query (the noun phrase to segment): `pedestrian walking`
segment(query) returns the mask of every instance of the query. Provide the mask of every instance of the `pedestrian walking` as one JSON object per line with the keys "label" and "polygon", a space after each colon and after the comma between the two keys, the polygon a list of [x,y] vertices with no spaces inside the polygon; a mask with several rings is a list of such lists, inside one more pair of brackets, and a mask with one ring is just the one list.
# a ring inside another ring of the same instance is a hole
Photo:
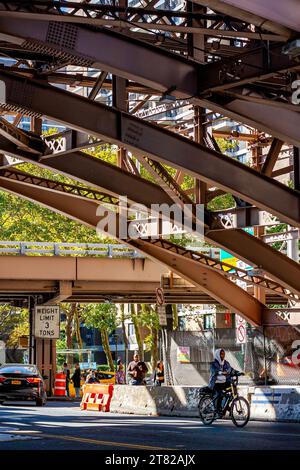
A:
{"label": "pedestrian walking", "polygon": [[161,386],[164,381],[164,365],[162,361],[158,361],[156,367],[154,371],[153,381],[154,385]]}
{"label": "pedestrian walking", "polygon": [[125,373],[123,364],[121,359],[118,359],[117,363],[116,380],[116,384],[124,384],[125,382]]}
{"label": "pedestrian walking", "polygon": [[81,371],[79,363],[76,363],[75,366],[75,370],[71,378],[72,381],[74,386],[75,392],[75,396],[76,398],[80,398],[81,379]]}
{"label": "pedestrian walking", "polygon": [[140,361],[140,357],[138,353],[139,352],[135,352],[133,357],[133,361],[130,362],[128,366],[127,371],[130,377],[131,377],[130,384],[133,385],[145,385],[145,377],[148,370],[148,369],[144,361]]}
{"label": "pedestrian walking", "polygon": [[65,362],[63,365],[63,372],[66,378],[66,396],[69,397],[70,397],[69,389],[70,379],[70,369],[68,368],[68,364]]}

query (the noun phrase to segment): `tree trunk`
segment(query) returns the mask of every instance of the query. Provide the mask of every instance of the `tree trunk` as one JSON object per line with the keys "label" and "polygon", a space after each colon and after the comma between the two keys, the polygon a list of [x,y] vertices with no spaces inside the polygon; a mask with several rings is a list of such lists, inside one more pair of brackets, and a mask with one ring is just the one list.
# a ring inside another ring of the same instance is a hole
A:
{"label": "tree trunk", "polygon": [[106,355],[107,363],[109,366],[111,371],[114,371],[114,364],[110,348],[109,342],[109,338],[107,329],[101,329],[100,332],[103,349]]}
{"label": "tree trunk", "polygon": [[131,318],[134,326],[136,339],[138,345],[138,349],[141,360],[144,360],[144,356],[143,343],[141,337],[138,318],[136,311],[135,304],[131,304]]}
{"label": "tree trunk", "polygon": [[172,304],[173,323],[173,330],[177,330],[178,328],[178,311],[177,304]]}
{"label": "tree trunk", "polygon": [[120,305],[121,315],[121,321],[123,337],[125,354],[125,369],[127,368],[128,356],[128,351],[129,343],[128,336],[126,331],[125,318],[124,308],[124,304],[122,304]]}
{"label": "tree trunk", "polygon": [[155,370],[157,362],[158,362],[158,330],[154,325],[151,330],[152,338],[151,360],[152,370],[153,371]]}
{"label": "tree trunk", "polygon": [[[67,349],[72,349],[73,345],[72,343],[73,331],[72,324],[75,312],[76,306],[75,304],[70,304],[70,306],[67,306],[66,311],[66,330],[65,328],[66,336],[66,343]],[[72,366],[73,362],[73,357],[71,354],[67,359],[68,365]]]}
{"label": "tree trunk", "polygon": [[[78,344],[79,349],[83,349],[83,343],[80,330],[80,325],[79,308],[79,304],[75,304],[75,329],[76,337]],[[82,362],[83,362],[82,357],[82,352],[80,352],[79,355],[79,361]]]}

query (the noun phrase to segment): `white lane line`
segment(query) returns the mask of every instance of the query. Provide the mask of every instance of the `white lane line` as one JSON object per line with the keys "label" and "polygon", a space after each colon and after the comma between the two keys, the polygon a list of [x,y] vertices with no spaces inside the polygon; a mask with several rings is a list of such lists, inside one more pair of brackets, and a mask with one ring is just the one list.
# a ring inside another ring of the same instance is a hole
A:
{"label": "white lane line", "polygon": [[269,432],[259,431],[251,431],[243,430],[245,431],[240,430],[242,431],[234,431],[234,433],[240,433],[247,434],[247,436],[250,434],[271,435],[269,436],[283,436],[291,438],[292,437],[300,437],[300,434],[290,433],[284,433],[276,432],[274,431],[273,433]]}

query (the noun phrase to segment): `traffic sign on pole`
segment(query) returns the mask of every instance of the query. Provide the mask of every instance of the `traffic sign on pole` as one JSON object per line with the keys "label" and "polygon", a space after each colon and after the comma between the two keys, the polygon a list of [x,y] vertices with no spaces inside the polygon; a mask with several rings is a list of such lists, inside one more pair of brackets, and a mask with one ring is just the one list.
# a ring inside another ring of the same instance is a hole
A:
{"label": "traffic sign on pole", "polygon": [[247,333],[247,323],[245,319],[238,315],[236,315],[236,343],[239,344],[244,344],[246,343]]}
{"label": "traffic sign on pole", "polygon": [[165,304],[164,292],[162,288],[160,287],[159,286],[156,290],[156,301],[157,305],[161,306]]}
{"label": "traffic sign on pole", "polygon": [[167,326],[167,320],[166,309],[165,305],[157,305],[157,310],[159,318],[159,325],[162,326]]}

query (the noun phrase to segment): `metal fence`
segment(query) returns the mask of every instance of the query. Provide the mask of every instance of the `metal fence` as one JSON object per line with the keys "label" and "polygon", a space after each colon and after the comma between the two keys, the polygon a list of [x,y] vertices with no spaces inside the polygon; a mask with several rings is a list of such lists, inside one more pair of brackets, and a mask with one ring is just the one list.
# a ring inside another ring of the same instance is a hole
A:
{"label": "metal fence", "polygon": [[[226,352],[226,358],[233,368],[244,372],[245,376],[241,378],[241,383],[252,385],[300,385],[300,326],[284,326],[268,326],[261,328],[247,328],[247,340],[245,344],[237,344],[235,328],[222,329],[218,328],[200,331],[176,331],[168,333],[168,345],[171,367],[175,384],[186,385],[203,385],[208,383],[209,378],[210,364],[213,359],[215,350],[222,347]],[[182,348],[188,348],[189,362],[180,362],[178,354]]]}

